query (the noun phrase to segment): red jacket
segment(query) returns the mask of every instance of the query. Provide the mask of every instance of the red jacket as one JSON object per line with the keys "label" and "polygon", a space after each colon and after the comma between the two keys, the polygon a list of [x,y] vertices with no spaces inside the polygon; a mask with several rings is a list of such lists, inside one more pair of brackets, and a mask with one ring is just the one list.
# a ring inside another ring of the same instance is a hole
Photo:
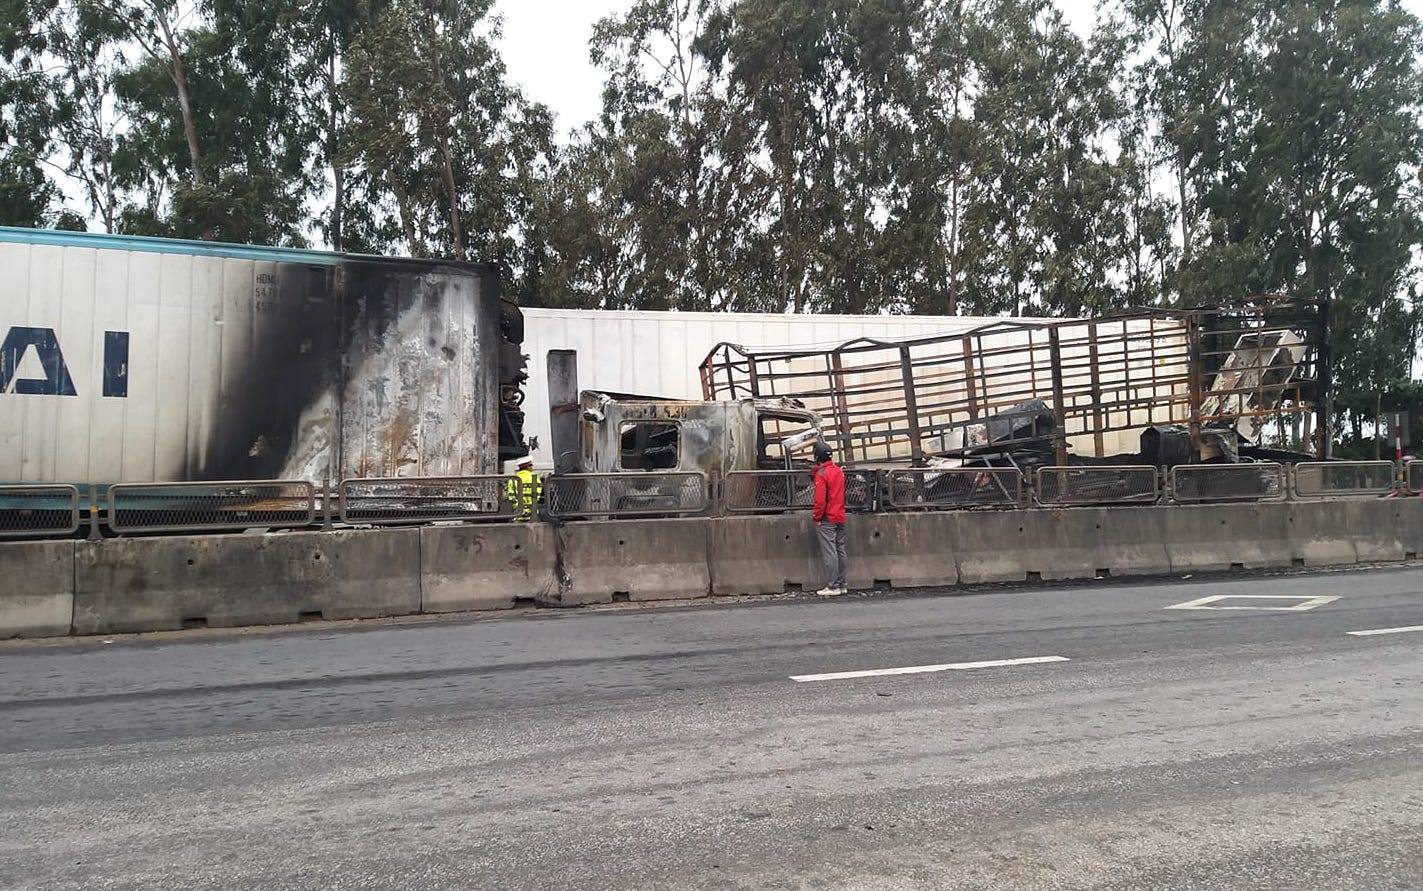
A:
{"label": "red jacket", "polygon": [[813,518],[816,522],[829,522],[835,524],[842,524],[846,522],[844,473],[841,468],[832,462],[828,461],[817,466],[813,472],[814,489]]}

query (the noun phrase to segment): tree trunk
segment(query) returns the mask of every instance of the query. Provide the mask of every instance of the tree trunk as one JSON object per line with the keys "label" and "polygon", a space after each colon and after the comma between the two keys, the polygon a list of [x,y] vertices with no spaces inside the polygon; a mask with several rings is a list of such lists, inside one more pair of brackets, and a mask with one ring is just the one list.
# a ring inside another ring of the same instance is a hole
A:
{"label": "tree trunk", "polygon": [[466,260],[466,253],[459,209],[458,193],[453,168],[448,136],[442,135],[439,142],[442,178],[449,204],[449,219],[451,230],[451,237],[455,260],[462,261]]}
{"label": "tree trunk", "polygon": [[[1183,273],[1190,263],[1192,252],[1192,243],[1188,204],[1187,183],[1185,168],[1185,160],[1181,153],[1178,149],[1177,164],[1177,181],[1180,223],[1182,235],[1182,255],[1180,269]],[[1178,300],[1182,297],[1182,284],[1179,280],[1177,284]]]}
{"label": "tree trunk", "polygon": [[1381,460],[1381,455],[1382,443],[1384,436],[1382,425],[1382,411],[1381,407],[1382,393],[1380,389],[1376,394],[1374,410],[1374,460]]}
{"label": "tree trunk", "polygon": [[201,157],[189,95],[185,65],[166,17],[160,15],[158,19],[163,32],[165,46],[169,54],[173,77],[176,87],[194,181],[201,184],[204,180],[201,165]]}
{"label": "tree trunk", "polygon": [[[190,159],[192,178],[193,182],[200,185],[205,182],[201,164],[201,156],[188,89],[185,64],[166,15],[160,13],[157,18],[163,33],[164,43],[170,57],[171,73],[176,86],[180,110]],[[204,240],[214,240],[214,234],[210,227],[205,227],[202,236]]]}
{"label": "tree trunk", "polygon": [[392,193],[396,197],[397,210],[408,249],[412,256],[425,256],[424,244],[418,239],[411,212],[408,196],[393,168],[388,168],[387,173],[387,181]]}
{"label": "tree trunk", "polygon": [[[950,192],[950,225],[947,263],[947,280],[945,315],[957,315],[959,303],[958,285],[960,274],[959,232],[961,219],[960,196],[963,168],[962,162],[956,162]],[[951,130],[957,139],[960,131],[959,125],[962,115],[961,106],[963,90],[964,72],[960,70],[954,72],[953,97],[953,111],[951,119]],[[961,43],[963,23],[963,4],[960,0],[953,7],[953,18],[958,30],[959,43]]]}
{"label": "tree trunk", "polygon": [[326,149],[333,176],[333,198],[330,221],[330,240],[333,251],[344,250],[343,225],[345,196],[344,179],[344,168],[338,158],[339,144],[338,140],[339,114],[336,73],[336,50],[333,36],[333,43],[329,57],[326,75],[326,84],[328,95],[328,126]]}

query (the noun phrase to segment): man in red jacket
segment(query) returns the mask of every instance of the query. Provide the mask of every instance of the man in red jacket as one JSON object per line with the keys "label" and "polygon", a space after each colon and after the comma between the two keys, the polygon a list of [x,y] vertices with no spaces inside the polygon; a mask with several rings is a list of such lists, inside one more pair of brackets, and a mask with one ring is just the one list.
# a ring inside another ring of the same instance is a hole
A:
{"label": "man in red jacket", "polygon": [[814,448],[816,466],[813,472],[814,492],[813,515],[823,563],[827,577],[827,585],[817,593],[822,596],[834,596],[846,593],[846,538],[845,481],[842,469],[834,463],[831,449],[825,442],[817,442]]}

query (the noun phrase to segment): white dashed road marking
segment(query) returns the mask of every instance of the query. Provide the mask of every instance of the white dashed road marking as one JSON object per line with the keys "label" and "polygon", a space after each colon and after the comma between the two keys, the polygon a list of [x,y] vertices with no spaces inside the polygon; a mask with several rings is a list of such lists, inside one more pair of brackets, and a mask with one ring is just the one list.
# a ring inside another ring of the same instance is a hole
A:
{"label": "white dashed road marking", "polygon": [[[1243,610],[1266,611],[1306,611],[1338,600],[1339,596],[1264,595],[1212,595],[1187,602],[1164,607],[1173,610]],[[1221,605],[1221,602],[1230,600],[1253,601],[1254,605]],[[1298,601],[1287,605],[1263,605],[1258,601]]]}
{"label": "white dashed road marking", "polygon": [[1354,636],[1369,636],[1413,632],[1423,632],[1423,625],[1418,625],[1414,626],[1406,626],[1390,628],[1366,630],[1351,631],[1345,633]]}
{"label": "white dashed road marking", "polygon": [[903,667],[884,669],[850,671],[796,676],[791,676],[791,681],[802,682],[848,679],[972,669],[1061,662],[1070,661],[1064,656],[1039,656],[1022,658]]}

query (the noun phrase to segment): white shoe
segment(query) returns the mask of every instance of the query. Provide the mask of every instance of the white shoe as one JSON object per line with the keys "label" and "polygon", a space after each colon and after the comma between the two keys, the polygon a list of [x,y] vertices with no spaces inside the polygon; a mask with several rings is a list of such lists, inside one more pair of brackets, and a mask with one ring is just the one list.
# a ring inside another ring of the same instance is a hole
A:
{"label": "white shoe", "polygon": [[848,588],[838,588],[835,592],[837,596],[840,595],[844,595],[848,594]]}
{"label": "white shoe", "polygon": [[821,589],[817,592],[818,596],[827,597],[839,596],[845,592],[841,590],[829,587],[826,587]]}

